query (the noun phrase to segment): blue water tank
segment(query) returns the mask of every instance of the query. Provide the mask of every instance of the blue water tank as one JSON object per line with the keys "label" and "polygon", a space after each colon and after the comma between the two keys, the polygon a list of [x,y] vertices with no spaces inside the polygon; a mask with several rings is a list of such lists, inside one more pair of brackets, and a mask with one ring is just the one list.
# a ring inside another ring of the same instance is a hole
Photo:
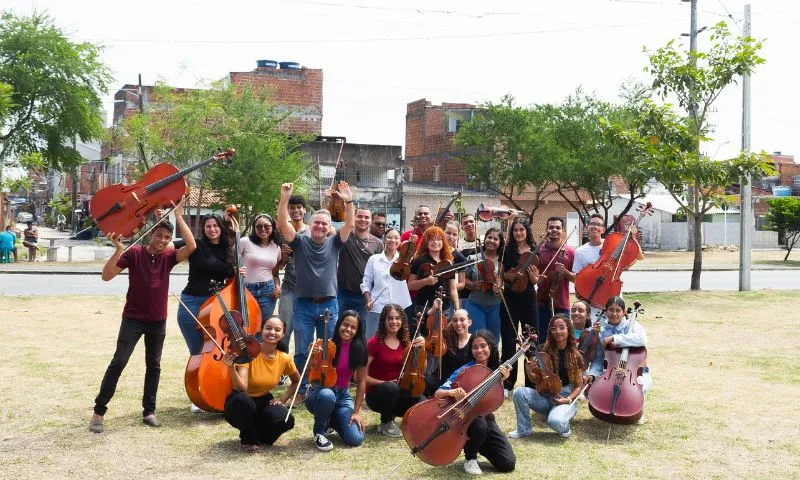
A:
{"label": "blue water tank", "polygon": [[257,67],[260,68],[277,68],[278,66],[278,62],[273,60],[261,59],[263,60],[257,60]]}
{"label": "blue water tank", "polygon": [[299,63],[295,62],[280,62],[280,68],[283,69],[299,70],[301,67]]}

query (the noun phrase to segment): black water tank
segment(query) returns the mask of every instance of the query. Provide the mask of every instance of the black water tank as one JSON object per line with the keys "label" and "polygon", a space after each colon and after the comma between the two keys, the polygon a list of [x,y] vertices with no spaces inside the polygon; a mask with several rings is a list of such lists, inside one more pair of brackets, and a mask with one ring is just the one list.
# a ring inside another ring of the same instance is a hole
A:
{"label": "black water tank", "polygon": [[286,69],[299,70],[301,67],[299,63],[295,62],[280,62],[280,65],[279,63],[281,69]]}
{"label": "black water tank", "polygon": [[277,68],[278,66],[278,62],[273,60],[261,59],[263,60],[257,60],[257,67],[260,68]]}

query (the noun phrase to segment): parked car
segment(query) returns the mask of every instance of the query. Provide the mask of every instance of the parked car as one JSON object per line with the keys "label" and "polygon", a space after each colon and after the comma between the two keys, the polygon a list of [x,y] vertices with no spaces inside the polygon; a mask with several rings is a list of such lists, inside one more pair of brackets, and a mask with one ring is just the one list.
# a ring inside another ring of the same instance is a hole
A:
{"label": "parked car", "polygon": [[34,215],[28,212],[19,212],[17,216],[17,222],[20,223],[34,222]]}

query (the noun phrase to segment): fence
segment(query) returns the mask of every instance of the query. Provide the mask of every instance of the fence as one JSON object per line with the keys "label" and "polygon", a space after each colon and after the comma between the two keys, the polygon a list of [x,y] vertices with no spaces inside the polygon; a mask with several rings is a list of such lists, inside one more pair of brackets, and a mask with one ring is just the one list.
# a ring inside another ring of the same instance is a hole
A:
{"label": "fence", "polygon": [[[740,223],[702,223],[702,237],[704,245],[734,245],[739,246]],[[679,250],[687,248],[687,224],[683,222],[661,223],[660,234],[657,243],[661,250]],[[752,237],[752,248],[779,248],[778,239],[778,233],[773,231],[758,231],[754,229],[751,231]]]}

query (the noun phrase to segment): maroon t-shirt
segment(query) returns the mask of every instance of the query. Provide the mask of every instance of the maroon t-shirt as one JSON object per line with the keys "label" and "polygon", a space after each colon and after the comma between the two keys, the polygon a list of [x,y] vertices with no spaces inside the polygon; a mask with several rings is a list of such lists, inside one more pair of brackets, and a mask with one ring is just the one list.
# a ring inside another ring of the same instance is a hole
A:
{"label": "maroon t-shirt", "polygon": [[171,249],[160,254],[153,255],[148,252],[146,246],[136,245],[123,253],[116,265],[121,268],[128,268],[129,274],[129,286],[126,296],[126,303],[122,314],[123,318],[149,322],[164,321],[167,316],[167,302],[169,286],[169,273],[177,263],[177,249]]}
{"label": "maroon t-shirt", "polygon": [[[562,277],[553,299],[554,308],[570,309],[570,281]],[[550,268],[546,274],[547,278],[540,281],[537,288],[537,298],[540,305],[549,305],[549,293],[552,277],[555,270],[551,264]],[[539,255],[539,264],[540,272],[548,265],[555,254],[558,251],[558,247],[551,247],[546,243],[540,248]],[[571,271],[574,262],[575,252],[573,248],[565,245],[563,250],[564,254],[563,263],[566,269]]]}
{"label": "maroon t-shirt", "polygon": [[[382,381],[390,381],[398,379],[404,358],[404,348],[402,342],[396,349],[392,349],[379,340],[376,335],[368,340],[367,345],[368,353],[373,359],[367,373],[369,376]],[[367,386],[368,392],[374,388]]]}

